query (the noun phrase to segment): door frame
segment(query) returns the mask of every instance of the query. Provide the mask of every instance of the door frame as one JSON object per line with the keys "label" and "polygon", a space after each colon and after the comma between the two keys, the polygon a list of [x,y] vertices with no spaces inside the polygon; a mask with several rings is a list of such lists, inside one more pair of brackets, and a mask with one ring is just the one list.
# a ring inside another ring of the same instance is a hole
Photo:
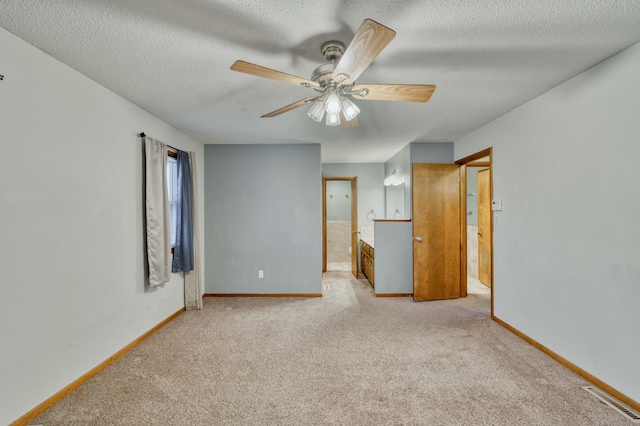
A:
{"label": "door frame", "polygon": [[[460,166],[460,179],[461,227],[462,231],[461,236],[461,293],[462,297],[467,297],[467,214],[467,202],[466,198],[467,190],[467,172],[466,168],[470,166],[481,166],[489,168],[490,186],[490,200],[493,200],[493,178],[492,155],[492,147],[490,147],[454,162]],[[495,271],[494,264],[494,249],[493,238],[494,224],[493,209],[490,212],[490,236],[491,258],[491,318],[494,319],[494,293],[495,289],[494,282]],[[475,161],[483,158],[488,156],[489,162],[481,162]]]}
{"label": "door frame", "polygon": [[[323,234],[322,241],[323,249],[322,247],[323,254],[322,271],[323,273],[327,271],[327,213],[326,190],[326,185],[327,181],[350,181],[352,184],[352,193],[350,198],[351,202],[351,223],[355,221],[357,227],[357,213],[355,219],[353,212],[357,212],[357,184],[354,188],[353,182],[357,180],[357,176],[353,177],[322,177],[322,216]],[[357,270],[358,255],[359,251],[357,245],[354,248],[352,244],[352,268],[353,266],[353,255],[354,249],[356,254],[356,268]],[[354,236],[350,236],[352,242]]]}

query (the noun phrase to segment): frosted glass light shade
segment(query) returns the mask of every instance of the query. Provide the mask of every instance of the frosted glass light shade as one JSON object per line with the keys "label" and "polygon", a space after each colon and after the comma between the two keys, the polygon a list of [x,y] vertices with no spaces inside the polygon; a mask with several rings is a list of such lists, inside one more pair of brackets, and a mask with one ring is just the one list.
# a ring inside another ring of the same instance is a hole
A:
{"label": "frosted glass light shade", "polygon": [[351,100],[347,98],[343,98],[342,101],[342,110],[347,121],[351,121],[354,118],[360,113],[360,109]]}
{"label": "frosted glass light shade", "polygon": [[325,108],[327,113],[330,114],[335,114],[333,115],[339,114],[339,113],[341,109],[341,105],[340,98],[334,93],[332,93],[327,96],[325,103]]}
{"label": "frosted glass light shade", "polygon": [[328,113],[326,119],[326,125],[329,126],[336,126],[341,124],[340,118],[339,114],[332,114]]}
{"label": "frosted glass light shade", "polygon": [[384,185],[387,186],[398,186],[404,183],[405,179],[404,176],[401,176],[397,175],[395,170],[393,170],[384,180]]}
{"label": "frosted glass light shade", "polygon": [[397,186],[404,184],[404,176],[397,176],[393,175],[395,176],[393,183],[392,181],[392,185]]}
{"label": "frosted glass light shade", "polygon": [[317,122],[321,121],[324,115],[325,110],[323,102],[321,100],[317,100],[306,114],[312,119]]}
{"label": "frosted glass light shade", "polygon": [[[360,113],[360,109],[349,99],[343,95],[342,96],[335,92],[331,92],[327,94],[326,93],[317,99],[307,113],[308,117],[317,122],[321,122],[326,112],[326,119],[325,124],[328,126],[336,126],[341,124],[341,120],[351,121]],[[341,117],[342,113],[345,116]]]}

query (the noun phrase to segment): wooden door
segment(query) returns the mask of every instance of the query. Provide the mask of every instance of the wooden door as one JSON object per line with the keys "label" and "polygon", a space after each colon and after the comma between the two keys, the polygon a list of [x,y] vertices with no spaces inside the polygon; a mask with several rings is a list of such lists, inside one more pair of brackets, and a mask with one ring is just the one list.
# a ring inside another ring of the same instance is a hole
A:
{"label": "wooden door", "polygon": [[491,218],[490,169],[486,169],[478,172],[478,187],[477,191],[478,195],[478,277],[480,282],[490,287],[491,283],[492,264],[491,257]]}
{"label": "wooden door", "polygon": [[455,164],[430,164],[414,163],[412,169],[412,210],[414,261],[414,301],[436,300],[461,297],[461,228],[460,175],[459,166]]}
{"label": "wooden door", "polygon": [[358,200],[357,187],[357,177],[351,178],[351,252],[352,274],[358,279],[358,245],[359,241],[358,224],[358,205],[357,198]]}

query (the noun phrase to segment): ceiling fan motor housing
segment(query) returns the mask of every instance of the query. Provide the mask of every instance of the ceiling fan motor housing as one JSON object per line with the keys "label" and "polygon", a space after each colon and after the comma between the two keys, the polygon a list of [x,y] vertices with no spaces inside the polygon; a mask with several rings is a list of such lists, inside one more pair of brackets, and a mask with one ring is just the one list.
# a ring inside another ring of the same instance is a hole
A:
{"label": "ceiling fan motor housing", "polygon": [[335,40],[324,42],[321,48],[322,54],[329,63],[315,68],[310,79],[320,84],[322,88],[329,86],[335,86],[335,83],[332,78],[332,74],[335,69],[338,62],[343,55],[345,47],[343,43]]}
{"label": "ceiling fan motor housing", "polygon": [[332,79],[331,77],[336,65],[333,63],[325,64],[318,67],[314,70],[310,79],[320,84],[321,87],[325,87],[332,84]]}
{"label": "ceiling fan motor housing", "polygon": [[339,41],[332,40],[326,42],[321,46],[321,50],[323,55],[327,61],[332,63],[336,63],[340,60],[343,55],[344,51],[344,44]]}

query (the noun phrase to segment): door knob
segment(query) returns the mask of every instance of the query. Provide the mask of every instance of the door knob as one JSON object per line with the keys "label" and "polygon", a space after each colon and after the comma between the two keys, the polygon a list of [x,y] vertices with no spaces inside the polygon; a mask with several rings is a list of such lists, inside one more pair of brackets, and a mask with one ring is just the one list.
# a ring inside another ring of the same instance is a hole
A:
{"label": "door knob", "polygon": [[419,237],[415,237],[415,241],[420,242],[422,242],[422,238],[418,236]]}

